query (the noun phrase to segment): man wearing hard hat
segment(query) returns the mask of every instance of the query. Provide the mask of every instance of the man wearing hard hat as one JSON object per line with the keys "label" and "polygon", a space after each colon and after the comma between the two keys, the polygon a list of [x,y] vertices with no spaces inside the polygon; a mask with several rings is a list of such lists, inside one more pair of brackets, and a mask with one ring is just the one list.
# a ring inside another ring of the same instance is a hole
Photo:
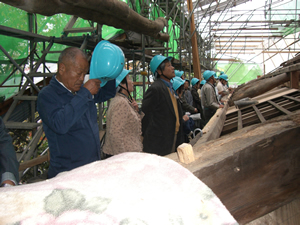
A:
{"label": "man wearing hard hat", "polygon": [[68,171],[100,159],[100,145],[99,130],[97,120],[97,110],[95,104],[96,103],[105,101],[115,96],[115,79],[121,72],[124,66],[124,54],[120,48],[106,41],[100,41],[95,49],[91,60],[90,79],[83,85],[84,77],[88,73],[89,65],[87,58],[84,52],[78,48],[72,47],[65,49],[61,54],[58,61],[58,70],[56,75],[51,79],[50,84],[41,90],[38,95],[37,106],[38,111],[43,123],[43,127],[47,138],[50,151],[50,166],[48,172],[48,178],[51,178],[64,171]]}
{"label": "man wearing hard hat", "polygon": [[183,143],[183,139],[184,137],[181,125],[183,114],[177,98],[175,97],[175,93],[172,87],[172,83],[169,81],[175,76],[174,72],[174,68],[171,63],[172,57],[167,57],[160,55],[155,55],[150,63],[150,68],[156,79],[153,84],[149,87],[144,96],[142,103],[142,110],[145,114],[145,115],[142,121],[143,145],[143,151],[145,152],[158,154],[163,156],[174,152],[179,144]]}
{"label": "man wearing hard hat", "polygon": [[230,91],[229,91],[227,86],[228,80],[228,76],[225,74],[223,74],[219,76],[219,81],[220,81],[217,85],[217,89],[219,94],[221,95],[222,99],[222,101],[228,100],[227,99],[228,94],[229,96]]}
{"label": "man wearing hard hat", "polygon": [[207,81],[206,82],[203,86],[201,90],[201,102],[203,107],[204,115],[206,122],[206,124],[215,113],[218,108],[222,108],[225,106],[221,104],[219,104],[218,98],[216,94],[215,87],[216,80],[215,78],[216,74],[214,71],[206,70],[203,74],[203,79]]}

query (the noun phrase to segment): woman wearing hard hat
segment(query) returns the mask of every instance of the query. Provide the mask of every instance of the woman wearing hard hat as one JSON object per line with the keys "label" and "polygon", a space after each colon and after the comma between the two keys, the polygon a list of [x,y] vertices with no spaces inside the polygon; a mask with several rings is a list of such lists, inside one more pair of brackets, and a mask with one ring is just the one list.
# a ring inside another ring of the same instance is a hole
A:
{"label": "woman wearing hard hat", "polygon": [[174,68],[171,63],[172,57],[167,57],[160,55],[155,55],[150,63],[150,69],[156,79],[146,92],[142,104],[142,110],[145,114],[145,115],[142,121],[143,143],[143,151],[145,152],[158,154],[163,156],[175,152],[179,144],[183,143],[183,135],[180,129],[181,124],[182,112],[181,108],[176,97],[170,81],[175,76],[174,72]]}
{"label": "woman wearing hard hat", "polygon": [[179,102],[183,112],[182,123],[182,128],[185,135],[184,136],[184,142],[189,142],[190,135],[192,134],[194,127],[195,123],[193,119],[191,118],[186,114],[185,113],[185,108],[184,110],[182,99],[184,91],[184,86],[185,80],[181,79],[182,78],[175,76],[171,81],[173,85],[173,88],[175,92],[179,99]]}
{"label": "woman wearing hard hat", "polygon": [[103,150],[107,157],[125,152],[141,152],[143,149],[141,138],[141,121],[144,115],[139,109],[136,101],[132,98],[130,93],[133,92],[134,88],[133,82],[129,76],[129,70],[123,69],[122,73],[116,78],[116,83],[117,93],[115,97],[111,100],[107,113],[106,132],[105,140]]}

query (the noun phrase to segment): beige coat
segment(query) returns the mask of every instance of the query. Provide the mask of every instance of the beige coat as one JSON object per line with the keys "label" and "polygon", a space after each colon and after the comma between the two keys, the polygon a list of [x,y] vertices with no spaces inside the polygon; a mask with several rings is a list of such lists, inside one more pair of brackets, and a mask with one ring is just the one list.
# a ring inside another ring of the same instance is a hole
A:
{"label": "beige coat", "polygon": [[125,152],[141,152],[143,148],[141,137],[141,121],[144,115],[143,113],[140,114],[132,107],[130,102],[127,97],[119,93],[117,93],[115,97],[111,101],[107,114],[106,132],[105,143],[103,147],[103,152],[110,155],[114,155]]}

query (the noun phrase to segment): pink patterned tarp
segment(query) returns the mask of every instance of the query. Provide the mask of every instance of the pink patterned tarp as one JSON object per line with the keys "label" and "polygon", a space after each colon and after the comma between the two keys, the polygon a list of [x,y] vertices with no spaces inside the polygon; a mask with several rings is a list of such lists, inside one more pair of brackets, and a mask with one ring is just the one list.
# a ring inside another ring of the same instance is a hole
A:
{"label": "pink patterned tarp", "polygon": [[0,213],[0,224],[41,225],[48,224],[55,225],[84,224],[96,224],[107,225],[111,224],[130,225],[185,225],[210,224],[215,225],[238,224],[211,189],[198,179],[189,171],[177,163],[169,159],[155,155],[144,153],[124,153],[105,160],[92,163],[65,173],[61,173],[57,177],[41,182],[0,189],[1,202]]}

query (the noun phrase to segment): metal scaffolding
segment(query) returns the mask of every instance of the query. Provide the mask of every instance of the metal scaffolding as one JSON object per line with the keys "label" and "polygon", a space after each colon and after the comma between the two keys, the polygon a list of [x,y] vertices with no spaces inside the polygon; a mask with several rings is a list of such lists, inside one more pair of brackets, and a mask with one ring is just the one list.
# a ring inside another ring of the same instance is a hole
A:
{"label": "metal scaffolding", "polygon": [[[172,63],[176,69],[184,71],[185,78],[191,79],[194,75],[194,63],[193,48],[197,47],[201,74],[205,69],[217,70],[216,65],[221,61],[228,61],[227,71],[236,62],[240,64],[254,61],[258,57],[263,56],[262,65],[279,55],[284,62],[283,54],[293,54],[300,51],[299,40],[299,31],[300,21],[298,16],[299,10],[297,4],[298,0],[294,0],[295,8],[289,9],[281,9],[277,8],[286,1],[267,1],[263,6],[241,10],[237,10],[234,8],[248,3],[248,0],[228,0],[222,1],[206,0],[188,1],[182,0],[128,0],[127,4],[130,8],[144,17],[153,20],[157,17],[164,17],[167,22],[165,27],[161,32],[170,36],[169,42],[165,42],[144,34],[128,30],[115,35],[108,40],[121,47],[125,55],[127,68],[132,69],[131,73],[135,86],[133,97],[140,103],[146,90],[153,80],[148,65],[154,55],[160,54],[174,56]],[[1,103],[0,113],[8,129],[13,130],[31,130],[33,139],[23,152],[19,160],[28,159],[38,156],[36,149],[43,134],[42,127],[36,112],[36,101],[39,90],[48,83],[54,73],[47,67],[46,55],[61,53],[54,49],[50,50],[54,44],[79,47],[90,55],[97,43],[103,39],[102,30],[104,24],[88,21],[89,27],[73,27],[79,18],[75,16],[71,17],[59,36],[52,37],[38,34],[36,25],[38,19],[35,14],[28,13],[28,21],[29,27],[27,31],[5,26],[0,23],[0,32],[1,38],[14,37],[30,41],[28,55],[23,61],[15,60],[1,44],[0,48],[14,67],[10,74],[1,84],[0,88],[13,87],[4,84],[17,70],[23,75],[23,81],[18,86],[20,91],[12,98]],[[100,130],[103,128],[102,124],[107,103],[99,105]],[[255,19],[257,15],[263,15],[266,19],[260,21]],[[289,18],[279,20],[278,16],[290,14]],[[36,51],[39,43],[43,46],[40,54]],[[195,35],[197,44],[192,45],[191,39]],[[29,73],[25,73],[25,65],[28,64],[30,69]],[[42,81],[36,83],[36,77],[43,77]],[[283,34],[282,29],[290,28],[289,32]],[[282,41],[286,41],[285,47],[278,44]],[[191,10],[188,10],[187,2],[192,4]],[[37,72],[41,65],[43,72]],[[193,16],[194,24],[190,23]],[[273,62],[274,69],[278,66]],[[288,40],[293,35],[293,41]],[[193,25],[196,29],[191,32]],[[231,77],[236,73],[232,71]],[[26,108],[26,113],[21,113]],[[239,66],[233,70],[237,71]]]}

